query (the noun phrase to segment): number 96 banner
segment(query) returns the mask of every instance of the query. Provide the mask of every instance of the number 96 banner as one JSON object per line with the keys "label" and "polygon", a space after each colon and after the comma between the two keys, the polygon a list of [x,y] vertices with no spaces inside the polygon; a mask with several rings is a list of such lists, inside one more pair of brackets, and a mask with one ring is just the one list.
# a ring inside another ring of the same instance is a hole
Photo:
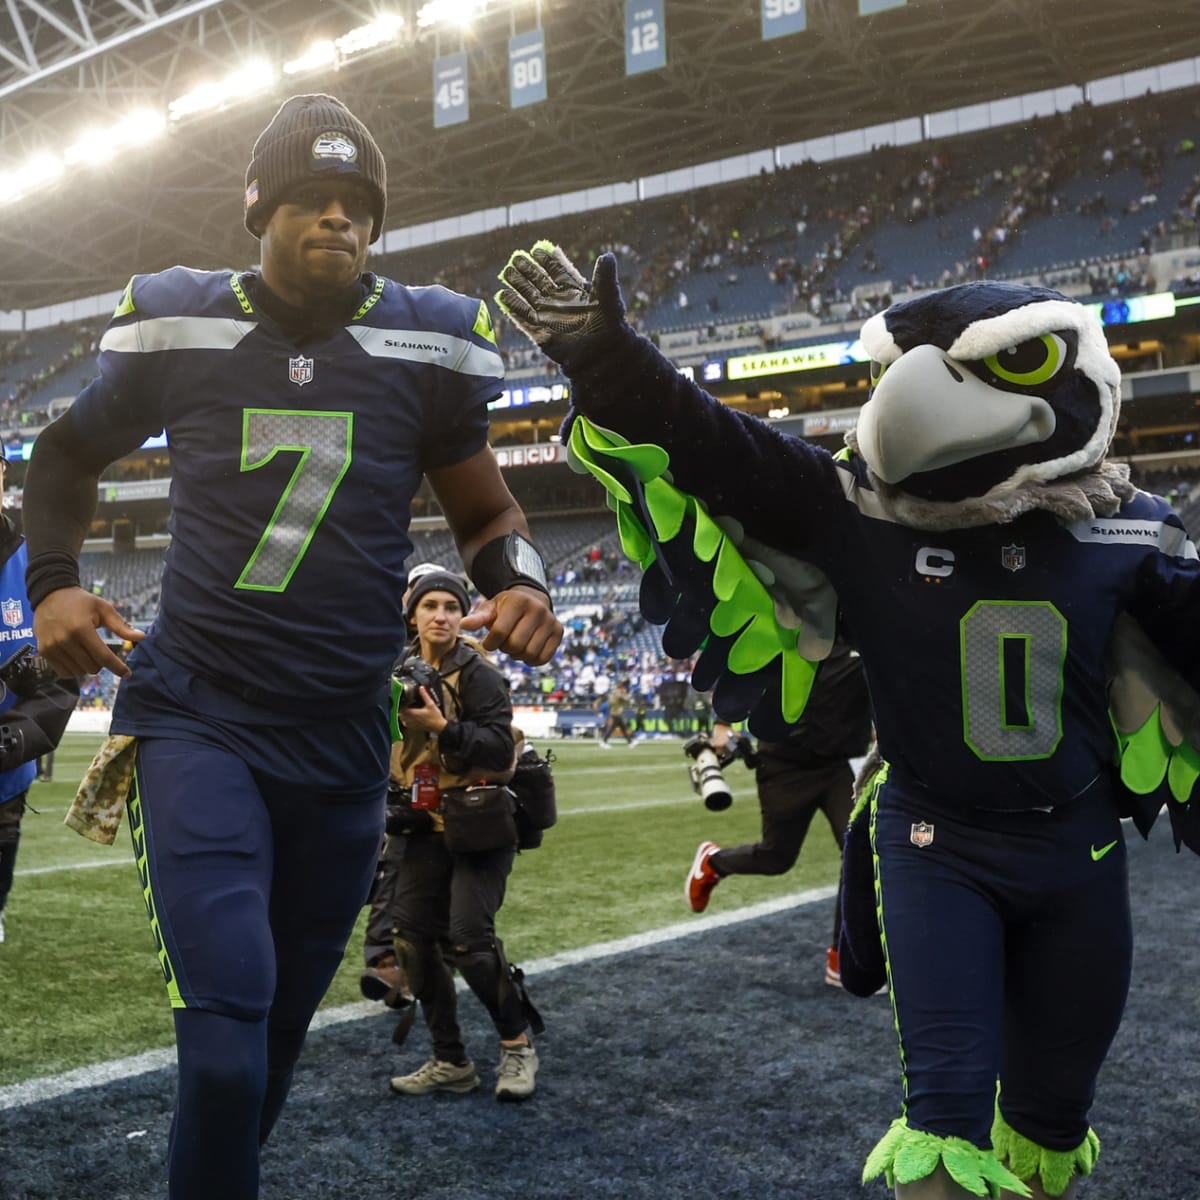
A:
{"label": "number 96 banner", "polygon": [[762,39],[767,40],[806,31],[806,15],[805,0],[762,0]]}

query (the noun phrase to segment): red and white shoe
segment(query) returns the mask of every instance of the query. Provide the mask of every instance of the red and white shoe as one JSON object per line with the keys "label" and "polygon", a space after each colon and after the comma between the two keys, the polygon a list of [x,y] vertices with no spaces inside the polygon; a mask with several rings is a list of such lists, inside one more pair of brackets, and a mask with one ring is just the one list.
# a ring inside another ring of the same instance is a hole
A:
{"label": "red and white shoe", "polygon": [[703,912],[707,907],[711,893],[720,881],[721,877],[708,861],[721,847],[710,841],[705,841],[698,847],[685,886],[685,895],[692,910],[697,913]]}
{"label": "red and white shoe", "polygon": [[824,981],[827,985],[839,988],[843,987],[841,980],[839,962],[839,955],[836,947],[829,947],[827,950],[824,974]]}

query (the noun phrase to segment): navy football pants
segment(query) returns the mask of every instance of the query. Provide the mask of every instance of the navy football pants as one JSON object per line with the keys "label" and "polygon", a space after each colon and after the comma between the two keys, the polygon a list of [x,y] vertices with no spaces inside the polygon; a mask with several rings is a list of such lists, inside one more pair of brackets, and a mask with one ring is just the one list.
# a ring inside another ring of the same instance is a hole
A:
{"label": "navy football pants", "polygon": [[138,866],[175,1018],[179,1067],[179,1095],[169,1148],[170,1200],[251,1200],[258,1195],[258,1155],[285,1098],[310,1019],[332,979],[371,883],[383,828],[384,786],[329,794],[264,777],[231,752],[207,743],[161,738],[139,740],[135,789],[128,808]]}
{"label": "navy football pants", "polygon": [[[909,1127],[989,1147],[998,1077],[1001,1110],[1010,1127],[1044,1148],[1071,1151],[1085,1139],[1097,1075],[1120,1022],[1129,983],[1132,947],[1125,846],[1119,819],[1102,781],[1083,798],[1050,811],[993,812],[941,806],[923,789],[903,787],[892,775],[880,791],[874,831],[883,926],[904,1073],[906,1113]],[[933,826],[929,845],[914,845],[914,824]]]}

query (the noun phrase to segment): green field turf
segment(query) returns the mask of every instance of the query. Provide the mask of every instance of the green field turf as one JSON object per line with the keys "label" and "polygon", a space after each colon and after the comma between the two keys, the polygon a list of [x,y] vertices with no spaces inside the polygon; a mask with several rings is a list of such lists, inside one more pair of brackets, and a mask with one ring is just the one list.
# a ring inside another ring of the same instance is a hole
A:
{"label": "green field turf", "polygon": [[[39,811],[26,813],[15,882],[6,913],[8,938],[0,948],[0,1086],[172,1044],[171,1021],[124,826],[113,847],[98,846],[61,824],[77,783],[101,739],[69,734],[57,754],[53,782],[34,784],[29,797]],[[727,846],[758,837],[758,815],[752,773],[736,762],[725,772],[736,802],[724,813],[709,813],[691,790],[680,740],[648,742],[631,749],[618,741],[609,752],[584,741],[541,743],[554,749],[560,818],[540,849],[519,855],[497,924],[511,961],[525,961],[674,923],[689,917],[682,886],[697,844],[707,837]],[[714,895],[709,912],[726,911],[836,880],[838,857],[826,823],[818,815],[797,868],[777,879],[743,877],[726,880]],[[361,924],[324,1004],[359,1001]]]}

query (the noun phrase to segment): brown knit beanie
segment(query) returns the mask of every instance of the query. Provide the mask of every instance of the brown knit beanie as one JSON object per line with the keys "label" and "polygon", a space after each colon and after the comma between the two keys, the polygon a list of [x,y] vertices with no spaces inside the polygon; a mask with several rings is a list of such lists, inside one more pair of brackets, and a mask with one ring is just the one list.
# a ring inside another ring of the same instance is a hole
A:
{"label": "brown knit beanie", "polygon": [[245,227],[259,238],[273,211],[291,188],[310,179],[346,175],[357,176],[371,193],[373,225],[369,241],[374,242],[381,234],[386,205],[386,165],[378,146],[367,128],[340,100],[325,94],[295,95],[284,102],[256,141],[246,174]]}

